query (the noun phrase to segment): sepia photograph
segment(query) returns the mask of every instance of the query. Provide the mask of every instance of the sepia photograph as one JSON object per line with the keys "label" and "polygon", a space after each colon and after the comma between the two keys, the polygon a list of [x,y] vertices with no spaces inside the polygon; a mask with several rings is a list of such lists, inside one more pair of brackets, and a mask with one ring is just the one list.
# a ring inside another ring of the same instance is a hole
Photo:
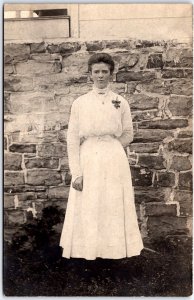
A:
{"label": "sepia photograph", "polygon": [[3,296],[46,296],[50,297],[71,296],[185,297],[192,295],[192,162],[193,36],[192,27],[193,9],[192,4],[158,3],[147,4],[115,3],[18,3],[5,3],[3,8],[4,96],[4,140],[3,259]]}

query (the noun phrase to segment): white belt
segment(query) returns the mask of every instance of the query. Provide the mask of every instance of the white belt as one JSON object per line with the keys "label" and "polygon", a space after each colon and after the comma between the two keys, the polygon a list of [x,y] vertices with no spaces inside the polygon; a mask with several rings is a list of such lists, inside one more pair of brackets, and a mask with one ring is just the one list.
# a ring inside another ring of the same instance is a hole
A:
{"label": "white belt", "polygon": [[86,140],[92,139],[102,141],[109,141],[116,138],[114,137],[116,136],[109,134],[105,134],[107,135],[93,136],[84,136],[83,138]]}

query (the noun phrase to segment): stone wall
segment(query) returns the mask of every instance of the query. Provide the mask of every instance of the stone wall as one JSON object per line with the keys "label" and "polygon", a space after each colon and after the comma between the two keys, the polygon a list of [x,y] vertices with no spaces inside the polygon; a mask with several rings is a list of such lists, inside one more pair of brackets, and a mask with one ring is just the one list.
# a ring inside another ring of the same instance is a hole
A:
{"label": "stone wall", "polygon": [[171,41],[167,42],[160,42],[129,40],[121,41],[69,42],[58,44],[49,43],[13,44],[5,44],[4,51],[4,68],[5,76],[4,90],[5,98],[4,107],[5,111],[4,144],[5,153],[4,158],[4,180],[5,194],[4,198],[5,218],[5,239],[10,240],[13,233],[31,217],[41,218],[41,212],[44,207],[51,205],[66,207],[70,182],[70,177],[66,147],[66,134],[71,104],[79,96],[89,91],[92,85],[87,72],[87,60],[94,51],[102,51],[110,53],[116,62],[116,68],[112,85],[113,90],[125,97],[131,105],[135,135],[134,141],[127,150],[128,159],[131,166],[138,218],[144,240],[148,241],[169,236],[189,236],[191,232],[192,196],[191,192],[192,186],[192,129],[191,125],[192,103],[192,50],[191,45]]}

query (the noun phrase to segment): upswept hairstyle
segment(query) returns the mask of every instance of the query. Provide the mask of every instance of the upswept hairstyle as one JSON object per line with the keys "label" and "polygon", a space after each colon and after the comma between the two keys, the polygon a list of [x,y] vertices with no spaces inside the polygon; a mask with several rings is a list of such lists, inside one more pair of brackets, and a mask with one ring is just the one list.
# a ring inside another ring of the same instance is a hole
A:
{"label": "upswept hairstyle", "polygon": [[115,65],[113,60],[111,56],[112,55],[110,55],[106,53],[97,53],[93,54],[89,59],[88,62],[88,71],[91,72],[92,70],[92,66],[93,64],[102,63],[102,62],[108,64],[110,67],[110,73],[112,74],[114,70]]}

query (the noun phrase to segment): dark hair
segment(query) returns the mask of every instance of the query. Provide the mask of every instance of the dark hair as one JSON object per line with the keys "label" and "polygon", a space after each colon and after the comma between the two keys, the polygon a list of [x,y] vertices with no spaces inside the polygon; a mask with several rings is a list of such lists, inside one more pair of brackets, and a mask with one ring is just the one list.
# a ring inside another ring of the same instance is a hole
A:
{"label": "dark hair", "polygon": [[115,66],[114,62],[112,58],[109,54],[105,53],[97,53],[93,55],[89,58],[88,63],[88,71],[90,72],[92,70],[92,66],[93,64],[102,63],[102,62],[108,64],[110,67],[110,73],[112,74],[114,70],[114,66]]}

